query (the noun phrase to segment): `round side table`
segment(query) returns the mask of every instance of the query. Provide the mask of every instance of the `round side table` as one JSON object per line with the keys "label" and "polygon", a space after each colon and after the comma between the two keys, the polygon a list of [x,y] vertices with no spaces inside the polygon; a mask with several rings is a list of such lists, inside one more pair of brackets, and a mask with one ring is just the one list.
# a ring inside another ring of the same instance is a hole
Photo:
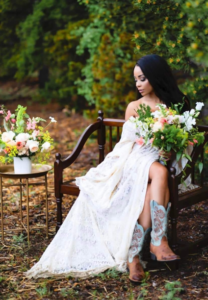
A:
{"label": "round side table", "polygon": [[[52,168],[51,166],[47,165],[36,164],[32,164],[32,172],[28,174],[15,174],[14,171],[14,166],[12,165],[0,166],[0,190],[1,212],[1,223],[2,241],[4,241],[4,235],[3,212],[3,178],[9,178],[15,180],[15,179],[19,179],[19,183],[15,184],[8,184],[4,185],[4,187],[13,186],[19,186],[20,188],[20,219],[22,228],[23,228],[23,226],[27,233],[27,237],[28,243],[30,239],[29,222],[29,179],[32,178],[36,178],[44,176],[44,181],[40,182],[30,183],[30,185],[38,185],[43,184],[45,185],[46,201],[46,235],[48,239],[48,198],[47,187],[48,189],[47,182],[47,174]],[[27,227],[23,224],[22,203],[22,186],[26,185],[26,203],[27,223]],[[22,179],[25,179],[26,183],[22,183]]]}

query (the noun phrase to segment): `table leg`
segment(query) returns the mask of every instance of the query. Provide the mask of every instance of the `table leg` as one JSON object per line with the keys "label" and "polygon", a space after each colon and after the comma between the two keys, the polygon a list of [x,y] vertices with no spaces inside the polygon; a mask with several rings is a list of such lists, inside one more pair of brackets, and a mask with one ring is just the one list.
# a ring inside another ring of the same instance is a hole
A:
{"label": "table leg", "polygon": [[1,207],[1,224],[2,238],[2,242],[4,242],[4,232],[3,217],[3,198],[2,183],[2,177],[0,177],[0,193]]}
{"label": "table leg", "polygon": [[47,174],[45,174],[45,186],[46,200],[46,236],[48,239],[48,196],[47,181]]}
{"label": "table leg", "polygon": [[29,191],[28,178],[26,178],[26,194],[27,208],[27,234],[28,244],[29,242],[29,237],[30,239],[29,234]]}
{"label": "table leg", "polygon": [[23,230],[23,222],[22,207],[22,179],[20,179],[20,215],[21,227]]}

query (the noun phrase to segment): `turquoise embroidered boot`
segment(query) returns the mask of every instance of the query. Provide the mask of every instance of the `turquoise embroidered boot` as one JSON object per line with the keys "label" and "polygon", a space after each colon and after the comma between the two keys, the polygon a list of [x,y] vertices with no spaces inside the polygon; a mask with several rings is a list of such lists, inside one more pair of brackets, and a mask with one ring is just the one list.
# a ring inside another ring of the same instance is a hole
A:
{"label": "turquoise embroidered boot", "polygon": [[139,255],[139,254],[141,251],[143,245],[145,234],[142,226],[137,223],[136,223],[133,234],[131,244],[129,250],[128,257],[128,261],[127,263],[130,274],[129,277],[130,281],[134,283],[140,283],[144,277],[145,276],[143,268],[140,262]]}
{"label": "turquoise embroidered boot", "polygon": [[158,204],[156,201],[152,200],[150,203],[151,213],[152,226],[151,239],[150,247],[151,259],[163,262],[174,261],[178,260],[181,258],[179,256],[173,253],[168,244],[167,236],[168,222],[168,217],[171,205],[171,203],[169,202],[166,210],[164,206]]}

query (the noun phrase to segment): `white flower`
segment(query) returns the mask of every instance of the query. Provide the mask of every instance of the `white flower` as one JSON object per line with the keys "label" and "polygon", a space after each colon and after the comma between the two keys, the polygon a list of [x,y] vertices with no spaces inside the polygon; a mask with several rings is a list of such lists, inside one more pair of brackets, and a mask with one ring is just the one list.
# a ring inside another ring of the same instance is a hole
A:
{"label": "white flower", "polygon": [[49,117],[49,118],[53,124],[53,122],[58,122],[52,117]]}
{"label": "white flower", "polygon": [[183,115],[177,115],[177,116],[179,120],[180,125],[181,123],[185,123],[185,119]]}
{"label": "white flower", "polygon": [[148,132],[148,126],[145,122],[143,125],[143,130],[146,132]]}
{"label": "white flower", "polygon": [[49,142],[45,142],[42,146],[41,152],[46,151],[47,153],[50,149],[51,144]]}
{"label": "white flower", "polygon": [[129,121],[134,122],[135,122],[135,117],[131,116],[129,119]]}
{"label": "white flower", "polygon": [[16,141],[19,142],[19,141],[22,142],[27,142],[30,137],[31,136],[27,133],[21,133],[16,136]]}
{"label": "white flower", "polygon": [[195,113],[195,109],[191,109],[190,114],[192,117]]}
{"label": "white flower", "polygon": [[39,142],[38,141],[28,140],[26,146],[28,149],[29,147],[30,152],[37,152],[39,148]]}
{"label": "white flower", "polygon": [[6,144],[13,146],[17,145],[15,144],[17,143],[13,140],[10,141]]}
{"label": "white flower", "polygon": [[169,115],[167,118],[167,122],[168,124],[172,124],[176,123],[176,124],[180,123],[180,124],[185,122],[185,119],[183,115],[178,115],[172,116],[174,115]]}
{"label": "white flower", "polygon": [[189,111],[185,111],[183,114],[185,121],[185,130],[190,131],[196,123],[195,117],[194,119],[191,115],[190,117],[190,113]]}
{"label": "white flower", "polygon": [[162,106],[164,108],[168,107],[164,104],[158,104],[155,106],[159,107]]}
{"label": "white flower", "polygon": [[149,132],[148,125],[145,123],[141,122],[140,127],[139,125],[140,129],[139,127],[140,133],[141,136],[146,136]]}
{"label": "white flower", "polygon": [[175,120],[175,116],[171,115],[168,115],[167,118],[167,123],[169,124],[173,124],[174,120]]}
{"label": "white flower", "polygon": [[1,138],[3,142],[7,143],[13,140],[13,139],[15,135],[15,133],[11,131],[7,132],[5,132],[3,133]]}
{"label": "white flower", "polygon": [[196,102],[196,108],[195,109],[199,111],[201,110],[204,105],[204,103],[200,102]]}
{"label": "white flower", "polygon": [[156,132],[162,129],[163,128],[163,124],[161,122],[157,122],[155,123],[154,124],[152,130],[154,132]]}
{"label": "white flower", "polygon": [[156,111],[151,113],[151,114],[154,118],[158,118],[162,117],[162,114],[160,110],[156,110]]}
{"label": "white flower", "polygon": [[21,148],[18,152],[18,156],[25,155],[25,154],[29,155],[29,153],[28,153],[26,148],[22,147],[24,148]]}

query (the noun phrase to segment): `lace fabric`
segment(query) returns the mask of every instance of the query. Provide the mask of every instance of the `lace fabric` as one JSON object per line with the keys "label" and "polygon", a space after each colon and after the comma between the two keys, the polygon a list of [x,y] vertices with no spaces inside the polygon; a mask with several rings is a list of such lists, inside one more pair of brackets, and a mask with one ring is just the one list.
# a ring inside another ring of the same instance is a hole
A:
{"label": "lace fabric", "polygon": [[39,261],[30,270],[26,272],[26,276],[30,278],[47,277],[61,277],[70,276],[86,278],[104,271],[109,268],[115,268],[119,271],[124,272],[126,271],[129,248],[131,244],[132,236],[136,222],[143,209],[148,179],[149,169],[152,163],[158,160],[158,151],[149,145],[141,147],[135,143],[137,137],[135,132],[139,132],[139,128],[135,128],[135,124],[128,121],[124,124],[120,142],[115,147],[111,153],[109,153],[103,162],[95,168],[90,169],[88,173],[84,176],[76,179],[76,183],[80,189],[80,194],[55,237],[45,251]]}

